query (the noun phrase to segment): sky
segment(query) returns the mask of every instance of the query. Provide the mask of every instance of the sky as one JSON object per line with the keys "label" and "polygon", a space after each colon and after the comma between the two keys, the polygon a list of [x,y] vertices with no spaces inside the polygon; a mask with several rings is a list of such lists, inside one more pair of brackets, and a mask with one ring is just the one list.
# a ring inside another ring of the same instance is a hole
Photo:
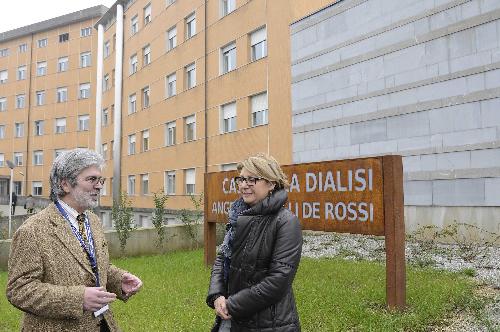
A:
{"label": "sky", "polygon": [[117,1],[115,0],[30,0],[1,0],[0,11],[0,32],[4,32],[66,14],[99,5],[103,5],[109,8]]}

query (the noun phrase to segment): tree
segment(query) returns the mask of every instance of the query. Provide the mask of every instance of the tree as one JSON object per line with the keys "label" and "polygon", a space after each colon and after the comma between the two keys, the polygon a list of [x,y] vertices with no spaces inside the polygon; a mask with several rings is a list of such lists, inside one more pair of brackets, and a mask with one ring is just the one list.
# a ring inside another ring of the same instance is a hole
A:
{"label": "tree", "polygon": [[154,203],[155,207],[152,216],[152,222],[157,231],[158,237],[156,245],[157,247],[161,247],[165,237],[164,219],[165,211],[165,205],[168,199],[167,195],[160,191],[161,192],[154,193],[153,200],[154,198]]}
{"label": "tree", "polygon": [[133,214],[130,200],[125,192],[121,192],[119,199],[113,201],[112,214],[112,219],[114,222],[115,227],[119,239],[121,252],[124,253],[125,246],[127,241],[130,236],[132,231],[136,229],[133,218]]}

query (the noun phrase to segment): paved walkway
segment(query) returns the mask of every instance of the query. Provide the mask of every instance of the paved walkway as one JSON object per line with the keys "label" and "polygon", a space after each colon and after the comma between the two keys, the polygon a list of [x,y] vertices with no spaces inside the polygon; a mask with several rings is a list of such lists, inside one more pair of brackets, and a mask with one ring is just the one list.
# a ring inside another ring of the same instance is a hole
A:
{"label": "paved walkway", "polygon": [[[9,206],[7,205],[0,205],[0,211],[3,217],[8,217],[9,213]],[[17,205],[15,211],[15,215],[24,215],[26,214],[26,210],[22,207],[24,206]]]}

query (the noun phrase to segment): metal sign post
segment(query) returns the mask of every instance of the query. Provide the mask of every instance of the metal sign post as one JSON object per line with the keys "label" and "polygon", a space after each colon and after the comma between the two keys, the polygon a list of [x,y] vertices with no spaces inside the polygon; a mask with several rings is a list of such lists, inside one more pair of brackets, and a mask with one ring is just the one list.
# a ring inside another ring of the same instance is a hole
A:
{"label": "metal sign post", "polygon": [[12,214],[12,204],[13,184],[13,170],[15,167],[14,163],[9,160],[5,161],[10,169],[10,173],[9,200],[9,229],[8,233],[9,239],[12,237],[11,234]]}

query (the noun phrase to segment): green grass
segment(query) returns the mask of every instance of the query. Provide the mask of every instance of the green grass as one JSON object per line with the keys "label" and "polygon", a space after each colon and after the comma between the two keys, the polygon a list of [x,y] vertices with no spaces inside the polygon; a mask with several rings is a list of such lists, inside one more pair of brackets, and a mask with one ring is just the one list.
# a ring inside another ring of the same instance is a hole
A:
{"label": "green grass", "polygon": [[[389,312],[385,308],[385,266],[378,263],[345,261],[336,259],[315,260],[306,258],[302,260],[294,286],[303,331],[425,331],[428,326],[437,324],[454,310],[467,310],[480,311],[485,303],[474,295],[474,282],[464,274],[450,273],[428,269],[407,268],[407,297],[408,309],[402,313]],[[179,252],[166,255],[118,259],[114,263],[141,277],[144,283],[142,291],[126,303],[116,302],[112,305],[115,316],[124,331],[183,331],[192,332],[209,330],[214,318],[212,310],[205,305],[205,300],[210,272],[202,263],[203,255],[201,250],[187,252]],[[0,299],[0,331],[19,331],[20,312],[8,304],[4,295]],[[6,273],[0,271],[0,286],[5,289]]]}

